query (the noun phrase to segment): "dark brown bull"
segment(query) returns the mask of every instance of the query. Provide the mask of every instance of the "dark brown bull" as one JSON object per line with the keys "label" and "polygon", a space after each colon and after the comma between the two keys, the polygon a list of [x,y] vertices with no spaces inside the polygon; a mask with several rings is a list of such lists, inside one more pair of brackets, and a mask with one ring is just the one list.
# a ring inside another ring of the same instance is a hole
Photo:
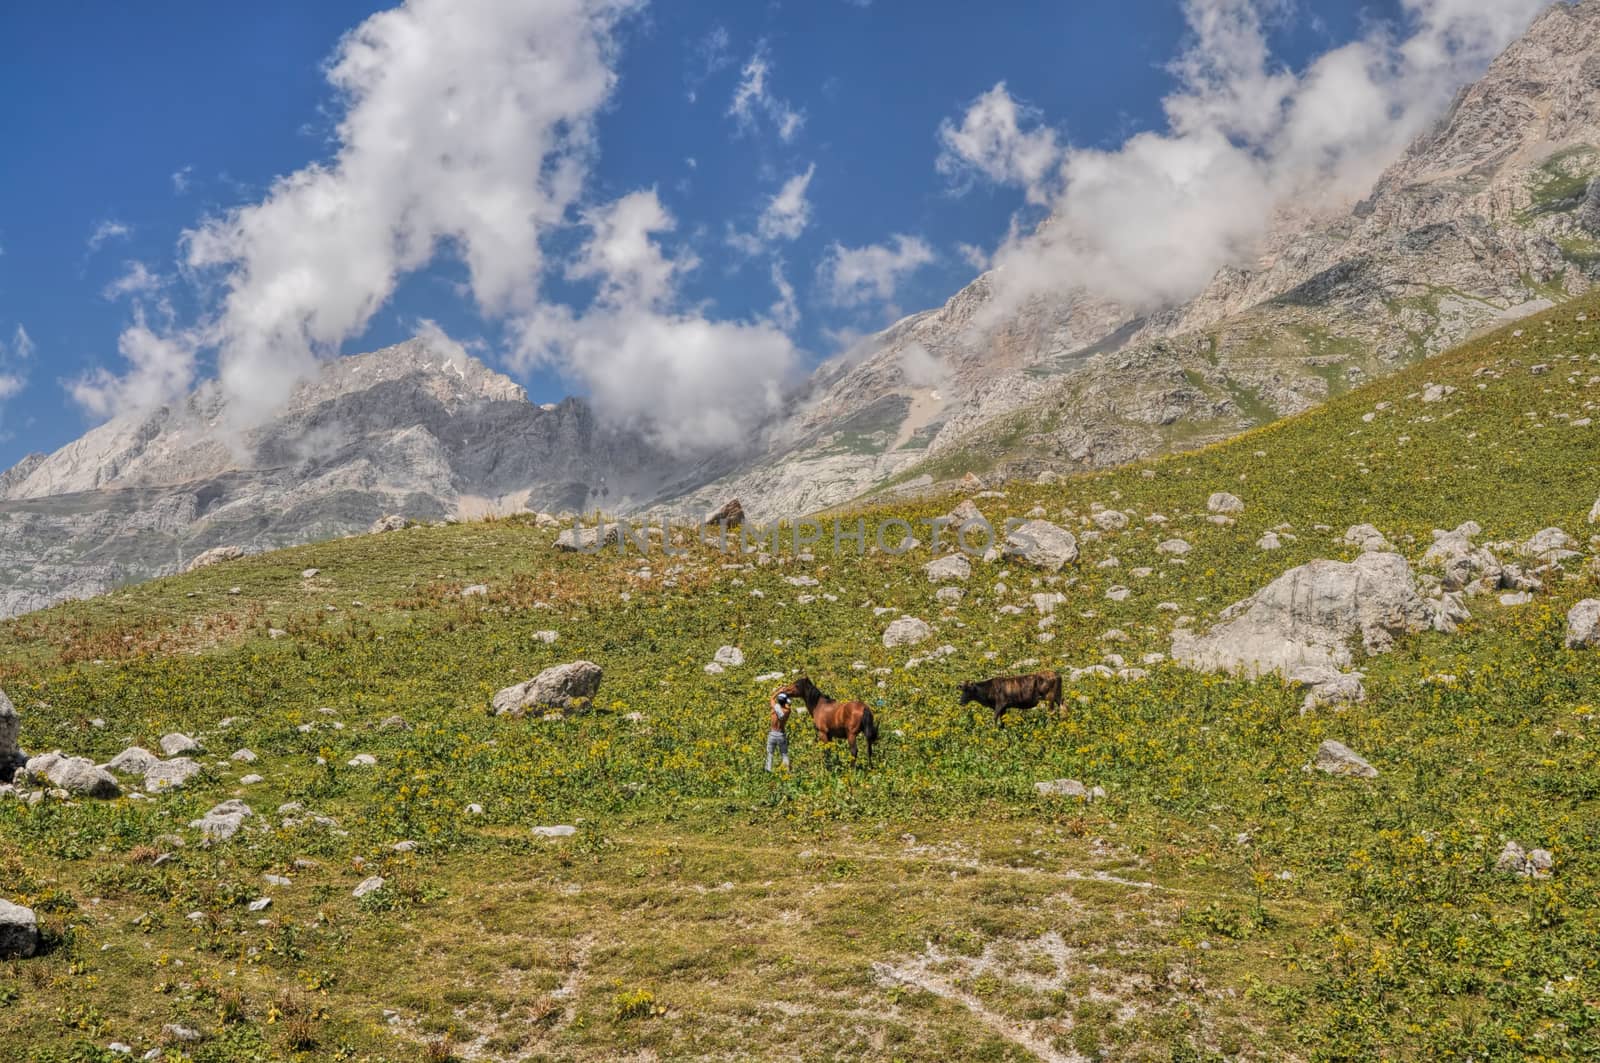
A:
{"label": "dark brown bull", "polygon": [[960,689],[960,703],[977,702],[992,708],[996,725],[1000,724],[1005,713],[1010,709],[1029,709],[1044,701],[1059,709],[1061,702],[1061,682],[1058,672],[1049,671],[1034,674],[997,677],[981,682],[963,683]]}
{"label": "dark brown bull", "polygon": [[873,746],[878,737],[878,731],[872,711],[861,701],[837,702],[819,690],[808,677],[802,676],[781,690],[803,701],[816,728],[819,741],[825,744],[832,739],[842,738],[848,741],[853,764],[857,756],[857,736],[865,737],[868,767],[871,765]]}

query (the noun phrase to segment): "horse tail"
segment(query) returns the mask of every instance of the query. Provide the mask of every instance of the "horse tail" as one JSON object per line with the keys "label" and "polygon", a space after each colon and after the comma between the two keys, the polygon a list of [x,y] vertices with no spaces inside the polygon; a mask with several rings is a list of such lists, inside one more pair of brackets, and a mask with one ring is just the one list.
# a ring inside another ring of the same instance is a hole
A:
{"label": "horse tail", "polygon": [[864,707],[863,733],[864,733],[870,746],[873,743],[877,741],[879,734],[874,715],[871,709]]}

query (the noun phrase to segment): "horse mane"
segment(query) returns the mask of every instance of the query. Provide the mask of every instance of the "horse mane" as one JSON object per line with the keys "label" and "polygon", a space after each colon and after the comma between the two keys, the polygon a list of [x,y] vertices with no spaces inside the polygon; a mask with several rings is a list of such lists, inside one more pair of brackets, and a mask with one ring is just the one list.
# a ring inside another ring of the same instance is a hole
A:
{"label": "horse mane", "polygon": [[793,687],[806,704],[808,712],[813,711],[820,702],[834,700],[825,694],[806,676],[802,676],[794,682]]}

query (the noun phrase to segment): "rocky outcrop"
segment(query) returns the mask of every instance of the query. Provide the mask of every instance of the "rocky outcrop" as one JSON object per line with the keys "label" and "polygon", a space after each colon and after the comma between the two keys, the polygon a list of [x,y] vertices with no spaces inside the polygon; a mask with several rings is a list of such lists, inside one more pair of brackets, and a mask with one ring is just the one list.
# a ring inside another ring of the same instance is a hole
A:
{"label": "rocky outcrop", "polygon": [[114,776],[88,758],[64,756],[60,751],[29,758],[24,769],[27,777],[36,781],[44,781],[73,795],[101,799],[111,799],[120,796],[121,790]]}
{"label": "rocky outcrop", "polygon": [[10,698],[0,689],[0,783],[9,782],[18,763],[19,751],[20,718]]}
{"label": "rocky outcrop", "polygon": [[737,497],[729,500],[713,511],[706,515],[702,523],[707,527],[722,525],[731,529],[739,526],[745,521],[745,512],[741,502]]}
{"label": "rocky outcrop", "polygon": [[240,559],[246,556],[246,551],[241,547],[234,545],[223,545],[208,550],[193,558],[184,568],[184,572],[191,572],[208,567]]}
{"label": "rocky outcrop", "polygon": [[[1559,194],[1600,174],[1600,95],[1593,76],[1600,57],[1600,5],[1554,4],[1366,191],[1348,203],[1288,204],[1279,210],[1253,261],[1224,267],[1191,300],[1144,315],[1067,281],[1019,299],[1001,274],[984,274],[939,307],[905,318],[823,366],[765,441],[768,449],[694,495],[703,504],[737,493],[756,516],[810,511],[838,504],[956,453],[1015,475],[1106,467],[1173,448],[1206,444],[1319,403],[1348,384],[1384,375],[1500,323],[1549,307],[1554,298],[1589,290],[1598,270],[1583,250],[1600,235],[1600,214],[1585,195]],[[1456,398],[1445,384],[1418,390],[1432,411]]]}
{"label": "rocky outcrop", "polygon": [[1048,572],[1058,572],[1066,565],[1076,561],[1080,550],[1073,534],[1045,520],[1031,520],[1012,530],[1006,537],[1002,549],[1002,556]]}
{"label": "rocky outcrop", "polygon": [[1589,649],[1600,648],[1600,599],[1585,599],[1575,604],[1567,613],[1566,622],[1565,647],[1571,649]]}
{"label": "rocky outcrop", "polygon": [[1386,652],[1401,635],[1432,629],[1435,609],[1419,595],[1410,565],[1399,554],[1367,553],[1351,563],[1317,560],[1290,570],[1255,595],[1224,610],[1215,626],[1203,636],[1181,629],[1173,633],[1173,659],[1199,670],[1232,672],[1250,675],[1278,671],[1287,676],[1305,667],[1345,669],[1353,662],[1352,644],[1357,642],[1368,655]]}
{"label": "rocky outcrop", "polygon": [[31,909],[0,898],[0,959],[28,958],[37,954],[41,943],[35,912]]}
{"label": "rocky outcrop", "polygon": [[180,403],[105,423],[52,455],[34,455],[0,478],[0,618],[180,570],[178,562],[230,544],[250,553],[364,532],[381,518],[423,522],[540,510],[579,510],[596,503],[619,513],[640,507],[680,476],[679,463],[632,430],[602,424],[583,401],[534,405],[517,384],[472,358],[456,358],[415,339],[378,352],[334,359],[299,387],[270,421],[237,435],[219,388],[208,382]]}
{"label": "rocky outcrop", "polygon": [[1320,745],[1310,766],[1325,773],[1357,778],[1375,778],[1379,774],[1377,769],[1342,743],[1334,740],[1325,740]]}
{"label": "rocky outcrop", "polygon": [[919,644],[932,638],[934,633],[931,627],[922,619],[911,617],[902,617],[890,623],[882,635],[882,643],[887,649]]}
{"label": "rocky outcrop", "polygon": [[546,668],[531,680],[501,690],[495,694],[492,704],[497,715],[521,716],[531,708],[545,708],[572,711],[586,708],[599,689],[603,674],[599,666],[586,660]]}
{"label": "rocky outcrop", "polygon": [[253,809],[241,800],[231,799],[214,806],[200,819],[190,822],[189,826],[200,831],[204,841],[208,844],[229,840],[241,830],[245,821],[254,815]]}

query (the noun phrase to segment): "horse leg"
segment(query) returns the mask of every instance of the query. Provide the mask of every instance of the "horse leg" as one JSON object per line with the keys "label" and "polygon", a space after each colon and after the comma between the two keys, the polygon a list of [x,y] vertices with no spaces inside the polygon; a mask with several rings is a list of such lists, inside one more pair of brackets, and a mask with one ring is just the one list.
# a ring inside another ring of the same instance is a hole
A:
{"label": "horse leg", "polygon": [[858,758],[857,755],[857,730],[853,726],[848,732],[848,743],[851,753],[852,767],[856,766]]}

